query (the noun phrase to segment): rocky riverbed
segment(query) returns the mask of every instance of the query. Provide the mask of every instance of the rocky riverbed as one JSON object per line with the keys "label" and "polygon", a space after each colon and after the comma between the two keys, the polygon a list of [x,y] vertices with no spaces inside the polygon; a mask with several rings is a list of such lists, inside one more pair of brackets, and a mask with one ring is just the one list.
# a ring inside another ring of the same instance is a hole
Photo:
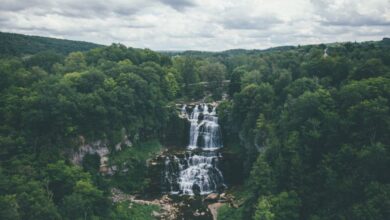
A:
{"label": "rocky riverbed", "polygon": [[167,195],[163,195],[160,197],[152,199],[145,199],[138,197],[134,195],[126,194],[118,189],[114,188],[111,191],[112,197],[112,201],[115,203],[128,201],[132,203],[136,203],[142,205],[155,205],[161,207],[160,212],[154,212],[150,214],[157,219],[166,220],[216,220],[218,215],[218,210],[223,204],[227,204],[232,205],[234,200],[233,196],[223,193],[221,194],[213,193],[206,196],[189,196]]}

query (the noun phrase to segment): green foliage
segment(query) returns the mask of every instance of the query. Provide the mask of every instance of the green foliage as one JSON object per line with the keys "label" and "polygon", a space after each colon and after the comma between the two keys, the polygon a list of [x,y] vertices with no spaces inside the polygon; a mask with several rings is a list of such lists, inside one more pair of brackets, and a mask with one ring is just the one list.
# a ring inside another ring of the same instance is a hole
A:
{"label": "green foliage", "polygon": [[271,168],[265,160],[264,156],[262,155],[260,156],[259,156],[251,171],[251,177],[249,185],[251,187],[255,194],[252,196],[261,195],[267,195],[273,192],[274,183],[272,178],[272,172]]}
{"label": "green foliage", "polygon": [[120,172],[116,172],[113,177],[112,185],[117,187],[127,192],[141,192],[149,187],[150,180],[148,174],[148,170],[146,166],[147,165],[146,160],[150,158],[156,154],[161,151],[161,144],[157,141],[150,141],[138,144],[134,146],[126,148],[119,152],[113,155],[111,159],[111,164],[117,167]]}
{"label": "green foliage", "polygon": [[[178,72],[160,65],[171,65],[162,55],[149,51],[127,48],[122,45],[113,45],[109,47],[97,48],[86,53],[74,52],[65,57],[54,52],[44,52],[32,55],[26,59],[20,57],[0,59],[0,118],[2,122],[0,128],[0,167],[5,171],[1,172],[0,205],[8,208],[0,214],[2,219],[107,219],[111,208],[108,198],[108,186],[118,186],[132,192],[139,192],[148,186],[148,180],[146,168],[146,160],[161,148],[158,142],[137,143],[146,140],[164,138],[163,132],[169,117],[167,103],[175,97],[180,88],[173,73]],[[114,176],[111,181],[104,178],[98,173],[100,157],[86,156],[83,162],[83,168],[70,165],[67,161],[69,152],[79,145],[80,135],[86,142],[105,139],[112,143],[118,143],[125,134],[137,146],[123,151],[123,155],[114,155],[112,161],[128,171]]]}
{"label": "green foliage", "polygon": [[[239,176],[247,177],[240,198],[242,202],[239,208],[223,206],[218,216],[224,219],[387,219],[390,214],[389,178],[390,144],[390,62],[388,38],[378,42],[352,43],[273,48],[268,50],[233,50],[217,53],[193,51],[167,55],[117,44],[106,47],[92,44],[12,34],[0,33],[0,116],[0,219],[152,219],[150,213],[157,208],[124,203],[112,207],[108,199],[108,187],[114,186],[128,192],[143,192],[150,186],[150,180],[145,161],[160,150],[159,140],[174,143],[168,139],[183,134],[171,132],[176,129],[185,130],[185,124],[176,117],[172,103],[176,100],[219,99],[226,91],[232,99],[221,102],[217,110],[227,151],[240,156],[236,167],[244,167]],[[110,163],[121,169],[110,179],[97,174],[99,156],[87,156],[83,163],[83,169],[68,163],[67,153],[79,146],[78,140],[83,139],[87,142],[106,139],[111,147],[120,141],[125,134],[135,146],[111,154]],[[328,47],[328,57],[323,56],[324,47]],[[230,79],[229,85],[224,79]]]}
{"label": "green foliage", "polygon": [[19,206],[15,195],[3,195],[5,196],[0,196],[0,208],[1,206],[0,214],[0,218],[6,220],[15,220],[20,219],[19,210],[18,212]]}
{"label": "green foliage", "polygon": [[199,70],[199,75],[201,79],[201,81],[206,82],[208,82],[208,87],[214,98],[214,99],[218,100],[221,99],[223,90],[222,91],[223,85],[223,80],[225,80],[226,74],[226,68],[223,64],[219,63],[210,63],[206,62],[206,63],[200,66],[198,72]]}
{"label": "green foliage", "polygon": [[59,214],[58,209],[55,205],[51,200],[50,195],[46,190],[45,192],[43,185],[39,181],[32,179],[20,174],[12,176],[7,185],[7,190],[11,193],[16,193],[13,195],[6,195],[1,197],[2,218],[7,219],[13,218],[18,219],[29,219],[33,220],[46,219],[61,219],[61,216]]}
{"label": "green foliage", "polygon": [[54,192],[54,201],[58,203],[63,199],[65,195],[70,194],[75,186],[76,182],[84,179],[88,179],[91,177],[86,173],[82,172],[81,168],[74,166],[70,166],[66,165],[64,161],[59,161],[53,164],[48,164],[46,172],[47,172],[48,182],[48,187]]}
{"label": "green foliage", "polygon": [[[235,89],[233,101],[221,104],[219,116],[223,129],[223,134],[227,134],[229,141],[242,144],[240,150],[245,157],[243,164],[248,177],[243,196],[243,218],[268,219],[386,219],[387,211],[382,205],[389,202],[386,190],[390,180],[385,168],[390,160],[388,135],[390,131],[389,114],[390,83],[388,63],[382,61],[387,60],[388,47],[378,43],[363,43],[361,44],[342,44],[335,46],[328,46],[328,57],[322,57],[323,46],[307,46],[276,53],[264,53],[257,59],[232,57],[228,66],[233,69],[242,71],[241,77],[235,76],[235,81],[240,81],[241,89]],[[376,194],[380,191],[383,195]],[[376,203],[381,200],[382,204]]]}
{"label": "green foliage", "polygon": [[51,50],[57,53],[67,54],[74,51],[86,51],[98,47],[102,47],[102,45],[87,42],[75,41],[59,39],[44,37],[23,35],[21,34],[8,33],[0,32],[0,56],[18,56],[31,54],[35,54],[42,51]]}
{"label": "green foliage", "polygon": [[50,50],[46,51],[40,52],[29,57],[24,61],[26,66],[29,67],[39,67],[46,71],[47,72],[51,72],[53,67],[53,65],[61,63],[63,63],[64,59],[63,55]]}
{"label": "green foliage", "polygon": [[224,81],[228,76],[226,65],[211,58],[200,59],[190,56],[177,56],[173,58],[173,66],[177,73],[175,77],[177,81],[183,89],[181,91],[181,95],[188,99],[199,99],[203,98],[208,95],[212,96],[213,100],[220,100],[224,92],[226,92],[226,84],[225,86]]}
{"label": "green foliage", "polygon": [[104,216],[108,214],[107,210],[109,206],[109,202],[107,198],[104,197],[103,192],[99,190],[88,181],[81,180],[76,182],[76,184],[73,189],[73,193],[69,195],[65,196],[62,202],[62,210],[63,216],[65,216],[69,219],[93,219],[99,216]]}
{"label": "green foliage", "polygon": [[290,192],[282,192],[276,196],[270,196],[268,197],[264,196],[260,197],[256,210],[254,219],[259,220],[286,220],[284,219],[299,220],[299,215],[300,201],[298,195],[294,191]]}
{"label": "green foliage", "polygon": [[170,98],[175,98],[180,89],[177,81],[174,75],[175,74],[169,73],[165,76],[165,80],[167,81],[168,87],[168,93]]}
{"label": "green foliage", "polygon": [[125,202],[121,202],[123,203],[117,203],[114,208],[113,212],[110,217],[111,219],[124,220],[130,219],[135,220],[154,220],[156,219],[152,214],[159,211],[159,207],[152,205],[142,205],[135,203]]}
{"label": "green foliage", "polygon": [[229,91],[228,89],[229,96],[233,97],[235,93],[240,92],[241,90],[241,78],[245,73],[245,72],[244,68],[240,67],[237,67],[232,73],[230,78]]}
{"label": "green foliage", "polygon": [[218,219],[231,220],[240,220],[244,219],[243,217],[242,208],[234,208],[229,206],[225,204],[218,209]]}
{"label": "green foliage", "polygon": [[64,67],[64,71],[67,72],[81,71],[86,69],[87,65],[84,54],[80,52],[72,52],[66,57]]}

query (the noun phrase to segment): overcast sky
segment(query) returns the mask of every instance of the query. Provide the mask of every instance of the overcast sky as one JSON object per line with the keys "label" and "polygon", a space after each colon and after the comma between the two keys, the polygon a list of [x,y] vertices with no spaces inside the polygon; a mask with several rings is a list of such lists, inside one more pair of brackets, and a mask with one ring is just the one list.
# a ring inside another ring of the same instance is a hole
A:
{"label": "overcast sky", "polygon": [[122,43],[128,46],[158,50],[224,50],[236,48],[261,49],[276,46],[351,41],[379,40],[390,35],[390,0],[100,0],[0,0],[0,31],[95,42],[103,44]]}

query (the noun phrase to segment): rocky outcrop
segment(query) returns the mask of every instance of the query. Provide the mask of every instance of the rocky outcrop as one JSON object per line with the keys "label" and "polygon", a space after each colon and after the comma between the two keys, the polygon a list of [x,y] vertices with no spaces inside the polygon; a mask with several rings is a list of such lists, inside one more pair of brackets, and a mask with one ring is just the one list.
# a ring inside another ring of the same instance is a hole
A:
{"label": "rocky outcrop", "polygon": [[[108,141],[106,140],[100,140],[90,143],[85,143],[85,139],[83,136],[79,136],[81,145],[77,150],[72,153],[71,160],[72,163],[78,165],[82,165],[83,158],[88,154],[95,154],[99,155],[100,159],[100,166],[99,171],[104,174],[113,174],[114,171],[115,173],[116,168],[114,167],[109,167],[108,162],[109,158],[108,157],[110,152],[109,147]],[[125,135],[121,142],[115,145],[115,150],[120,151],[124,146],[127,147],[133,146],[129,139],[127,135]]]}
{"label": "rocky outcrop", "polygon": [[122,141],[115,145],[115,150],[118,151],[122,150],[123,147],[128,147],[132,146],[132,144],[127,135],[124,135],[123,139],[122,140]]}
{"label": "rocky outcrop", "polygon": [[237,205],[233,196],[234,195],[223,193],[220,194],[214,193],[210,194],[204,199],[205,204],[206,203],[209,210],[213,218],[213,220],[217,220],[218,213],[218,209],[224,205],[225,204],[235,208],[238,208],[238,205]]}
{"label": "rocky outcrop", "polygon": [[210,193],[212,194],[207,195],[205,199],[203,200],[206,202],[216,202],[219,198],[219,194],[215,193]]}
{"label": "rocky outcrop", "polygon": [[[81,145],[77,151],[73,153],[71,160],[73,164],[81,165],[83,159],[85,155],[90,154],[98,154],[100,157],[100,164],[102,165],[106,163],[108,159],[107,156],[109,154],[109,150],[107,146],[107,142],[105,141],[99,140],[94,142],[86,144]],[[85,139],[82,136],[81,139]],[[82,143],[84,142],[83,140]]]}

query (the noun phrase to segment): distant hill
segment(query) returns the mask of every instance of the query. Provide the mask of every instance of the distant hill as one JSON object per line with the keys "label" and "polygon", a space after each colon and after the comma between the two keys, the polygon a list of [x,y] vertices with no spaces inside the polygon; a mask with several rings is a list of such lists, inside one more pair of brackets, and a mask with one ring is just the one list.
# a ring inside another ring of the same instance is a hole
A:
{"label": "distant hill", "polygon": [[[222,51],[201,51],[195,50],[173,51],[157,51],[164,54],[171,56],[176,56],[178,55],[183,56],[206,57],[212,56],[216,57],[220,56],[224,57],[228,57],[244,55],[257,55],[266,53],[271,52],[281,52],[291,50],[308,50],[314,47],[332,47],[333,49],[347,44],[358,44],[352,42],[335,42],[337,43],[314,44],[303,45],[295,46],[281,46],[273,47],[265,49],[233,49]],[[390,38],[385,37],[380,41],[369,41],[358,43],[362,47],[372,46],[389,47],[390,45]]]}
{"label": "distant hill", "polygon": [[185,56],[193,56],[198,57],[213,56],[227,56],[248,55],[253,55],[262,53],[267,52],[280,51],[284,51],[296,48],[295,46],[279,46],[277,47],[273,47],[265,49],[233,49],[222,51],[201,51],[195,50],[175,51],[158,51],[158,52],[172,56],[180,55]]}
{"label": "distant hill", "polygon": [[50,50],[59,53],[63,54],[67,54],[74,51],[85,51],[94,48],[98,47],[102,47],[103,45],[80,41],[67,40],[45,37],[24,35],[22,34],[8,33],[0,32],[0,56],[16,56],[33,54],[44,51]]}

